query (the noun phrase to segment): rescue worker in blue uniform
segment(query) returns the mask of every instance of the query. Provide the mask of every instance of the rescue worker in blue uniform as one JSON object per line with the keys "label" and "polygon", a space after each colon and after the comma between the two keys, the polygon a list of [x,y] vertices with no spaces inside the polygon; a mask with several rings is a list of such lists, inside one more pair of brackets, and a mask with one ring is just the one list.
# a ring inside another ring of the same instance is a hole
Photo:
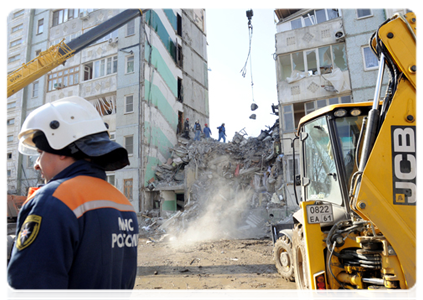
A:
{"label": "rescue worker in blue uniform", "polygon": [[209,139],[210,138],[212,133],[211,132],[210,128],[209,128],[207,123],[203,126],[205,126],[203,130],[204,134],[206,139]]}
{"label": "rescue worker in blue uniform", "polygon": [[216,128],[219,130],[219,136],[218,141],[219,143],[222,138],[224,143],[226,142],[225,124],[226,123],[221,123],[223,124],[219,127]]}
{"label": "rescue worker in blue uniform", "polygon": [[201,125],[200,125],[198,120],[196,120],[194,126],[195,134],[194,141],[200,141],[200,136],[202,132]]}
{"label": "rescue worker in blue uniform", "polygon": [[18,215],[16,239],[8,267],[8,282],[12,288],[19,289],[133,289],[135,281],[137,268],[138,225],[136,214],[130,201],[117,189],[106,181],[106,171],[116,170],[129,165],[127,150],[109,139],[106,127],[96,109],[85,99],[73,96],[46,104],[33,111],[26,119],[19,134],[19,151],[25,155],[39,154],[36,165],[47,183],[32,194],[23,205]]}

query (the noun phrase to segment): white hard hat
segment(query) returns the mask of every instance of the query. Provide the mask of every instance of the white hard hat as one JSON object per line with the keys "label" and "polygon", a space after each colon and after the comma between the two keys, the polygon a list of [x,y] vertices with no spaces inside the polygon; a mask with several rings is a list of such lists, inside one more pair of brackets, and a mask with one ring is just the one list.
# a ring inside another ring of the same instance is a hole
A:
{"label": "white hard hat", "polygon": [[44,105],[31,112],[25,120],[18,136],[19,142],[19,152],[26,155],[34,155],[37,150],[33,141],[34,134],[40,131],[43,132],[50,146],[55,150],[62,149],[78,139],[95,133],[106,132],[107,129],[100,115],[91,103],[81,97],[75,96],[71,96]]}

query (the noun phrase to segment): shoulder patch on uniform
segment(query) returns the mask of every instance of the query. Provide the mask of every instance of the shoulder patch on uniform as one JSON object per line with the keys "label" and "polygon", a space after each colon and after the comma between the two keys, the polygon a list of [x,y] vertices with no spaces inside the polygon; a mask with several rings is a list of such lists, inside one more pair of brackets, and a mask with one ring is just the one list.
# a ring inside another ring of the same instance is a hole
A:
{"label": "shoulder patch on uniform", "polygon": [[42,217],[37,215],[29,215],[25,220],[18,235],[17,241],[16,242],[16,246],[18,250],[22,250],[29,246],[29,245],[33,243],[37,236],[40,228]]}

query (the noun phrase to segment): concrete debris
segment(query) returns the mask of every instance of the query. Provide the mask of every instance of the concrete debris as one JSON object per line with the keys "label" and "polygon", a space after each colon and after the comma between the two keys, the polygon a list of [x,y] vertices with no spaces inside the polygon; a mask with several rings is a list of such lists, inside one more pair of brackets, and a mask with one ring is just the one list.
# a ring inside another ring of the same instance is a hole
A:
{"label": "concrete debris", "polygon": [[155,172],[156,179],[152,188],[152,192],[168,191],[177,186],[184,189],[184,204],[182,209],[178,211],[171,211],[169,219],[163,219],[166,215],[164,211],[160,209],[160,217],[157,216],[157,209],[144,213],[147,217],[142,220],[145,224],[140,225],[140,235],[162,234],[170,234],[175,236],[190,231],[193,226],[197,232],[201,232],[202,238],[249,238],[266,236],[270,232],[268,224],[274,215],[279,215],[280,219],[287,217],[292,211],[286,204],[283,193],[283,169],[279,144],[279,120],[274,125],[266,130],[262,130],[258,137],[247,137],[244,129],[235,133],[232,141],[228,143],[220,143],[213,139],[203,139],[199,141],[188,140],[180,136],[177,145],[170,149],[171,156],[166,163],[157,166]]}

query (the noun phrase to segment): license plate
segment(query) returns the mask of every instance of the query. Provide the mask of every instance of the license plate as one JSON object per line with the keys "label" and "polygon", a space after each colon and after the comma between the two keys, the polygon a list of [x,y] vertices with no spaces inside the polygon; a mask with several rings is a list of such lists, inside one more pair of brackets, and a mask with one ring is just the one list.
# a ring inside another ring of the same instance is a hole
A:
{"label": "license plate", "polygon": [[307,213],[308,223],[311,224],[326,223],[335,221],[334,220],[333,213],[331,205],[323,204],[321,205],[311,205],[307,206]]}

